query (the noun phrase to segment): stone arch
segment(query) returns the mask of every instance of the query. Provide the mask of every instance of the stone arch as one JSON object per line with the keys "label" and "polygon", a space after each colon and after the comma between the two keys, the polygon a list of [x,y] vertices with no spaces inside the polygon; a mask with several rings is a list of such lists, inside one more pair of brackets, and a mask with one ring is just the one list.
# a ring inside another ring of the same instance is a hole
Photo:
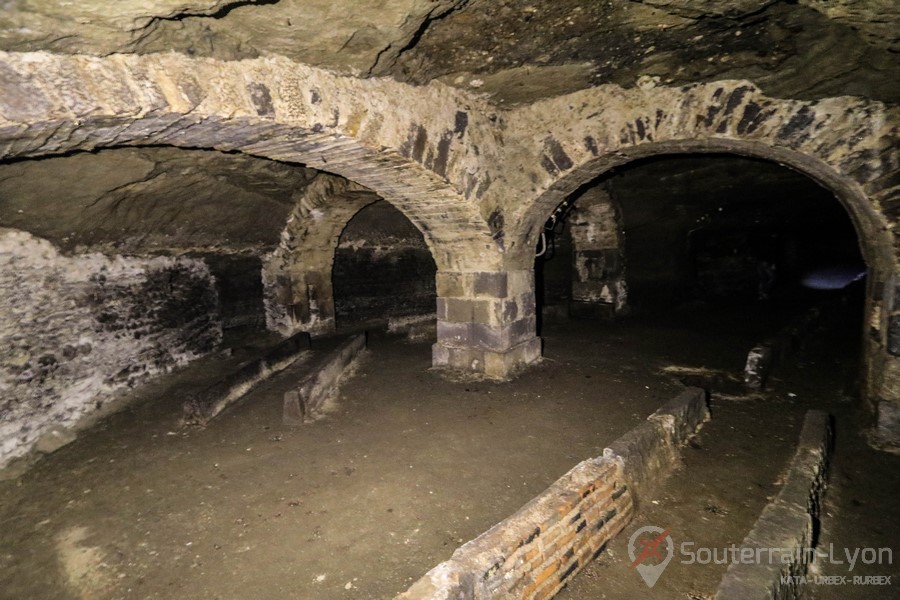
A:
{"label": "stone arch", "polygon": [[149,55],[115,55],[104,58],[33,53],[0,53],[0,159],[28,158],[126,145],[165,145],[236,152],[301,164],[346,178],[372,190],[403,212],[423,234],[439,267],[453,271],[475,271],[497,268],[501,252],[475,202],[466,197],[482,188],[470,121],[478,119],[478,111],[457,108],[474,104],[441,86],[414,88],[388,80],[364,80],[340,76],[278,58],[228,62],[171,54]]}
{"label": "stone arch", "polygon": [[317,333],[333,331],[335,327],[335,313],[332,280],[332,270],[335,252],[342,232],[350,220],[364,207],[381,199],[371,191],[340,177],[321,173],[295,198],[294,207],[281,234],[278,247],[264,258],[262,273],[267,328],[287,336],[299,331]]}
{"label": "stone arch", "polygon": [[[532,145],[532,164],[528,173],[531,201],[508,210],[506,238],[511,241],[505,257],[510,268],[529,263],[541,223],[559,203],[582,186],[615,167],[647,156],[686,153],[723,153],[767,159],[804,174],[835,194],[852,219],[870,275],[865,315],[864,367],[865,395],[877,410],[880,437],[900,443],[900,301],[895,223],[900,205],[900,155],[896,147],[900,109],[847,96],[811,102],[769,99],[748,82],[732,81],[685,87],[626,90],[608,87],[588,90],[521,109],[509,119],[519,127],[517,138]],[[551,124],[540,115],[554,115]]]}
{"label": "stone arch", "polygon": [[576,190],[612,168],[647,156],[687,153],[724,153],[767,159],[803,173],[835,193],[849,213],[860,235],[864,255],[872,269],[892,270],[896,260],[891,232],[893,225],[888,216],[900,210],[900,155],[895,146],[900,117],[900,110],[849,96],[808,102],[767,98],[749,82],[731,81],[685,87],[626,90],[613,86],[605,86],[536,104],[514,112],[509,116],[517,144],[531,146],[530,161],[525,174],[531,187],[518,193],[533,200],[506,209],[507,263],[527,265],[539,233],[539,226],[557,205]]}

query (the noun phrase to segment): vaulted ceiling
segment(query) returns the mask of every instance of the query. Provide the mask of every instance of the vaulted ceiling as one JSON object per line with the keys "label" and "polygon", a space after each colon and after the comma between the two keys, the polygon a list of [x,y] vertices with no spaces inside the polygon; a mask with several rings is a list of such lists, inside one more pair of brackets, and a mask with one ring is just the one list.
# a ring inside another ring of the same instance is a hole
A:
{"label": "vaulted ceiling", "polygon": [[[890,0],[313,0],[5,0],[0,15],[0,50],[91,54],[172,52],[224,60],[277,56],[363,78],[390,77],[416,86],[438,80],[507,107],[609,83],[627,88],[646,85],[675,86],[725,79],[748,79],[772,97],[807,99],[851,94],[890,103],[900,103],[900,3]],[[316,172],[296,165],[210,151],[145,147],[0,164],[0,225],[30,230],[69,250],[92,248],[115,252],[200,251],[265,252],[275,244],[293,202]]]}

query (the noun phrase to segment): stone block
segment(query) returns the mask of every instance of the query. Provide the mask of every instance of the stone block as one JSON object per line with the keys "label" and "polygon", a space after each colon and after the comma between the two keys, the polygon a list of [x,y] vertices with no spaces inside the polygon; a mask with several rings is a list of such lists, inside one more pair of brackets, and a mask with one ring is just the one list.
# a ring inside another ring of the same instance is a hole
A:
{"label": "stone block", "polygon": [[472,322],[457,323],[439,320],[437,323],[437,336],[438,342],[451,347],[468,347],[472,345]]}
{"label": "stone block", "polygon": [[486,376],[496,379],[507,379],[526,366],[536,361],[541,357],[542,343],[540,338],[535,337],[504,351],[495,351],[485,350],[484,355],[484,372]]}
{"label": "stone block", "polygon": [[506,300],[503,304],[503,314],[502,316],[503,322],[509,323],[514,321],[518,318],[519,314],[519,307],[517,302],[513,300]]}
{"label": "stone block", "polygon": [[703,423],[709,419],[709,411],[706,399],[706,392],[702,388],[688,387],[674,399],[653,413],[648,419],[658,421],[669,430],[669,434],[676,445],[683,445],[689,437],[695,433]]}
{"label": "stone block", "polygon": [[348,373],[352,373],[352,367],[356,359],[366,349],[366,336],[365,333],[350,337],[315,363],[310,372],[300,383],[293,393],[289,392],[284,394],[283,422],[287,425],[297,425],[316,417],[328,399],[336,396],[340,385]]}
{"label": "stone block", "polygon": [[432,365],[435,367],[444,367],[449,366],[450,360],[450,348],[440,343],[434,343],[432,346]]}
{"label": "stone block", "polygon": [[289,390],[283,394],[283,422],[288,425],[299,425],[304,423],[305,410],[298,391],[296,390]]}
{"label": "stone block", "polygon": [[535,336],[536,328],[536,321],[534,317],[518,320],[510,324],[500,326],[481,323],[473,323],[472,328],[472,340],[474,345],[494,351],[504,351]]}
{"label": "stone block", "polygon": [[458,272],[452,272],[440,271],[436,273],[436,292],[438,297],[448,298],[453,297],[463,297],[467,296],[466,278],[467,274]]}
{"label": "stone block", "polygon": [[615,440],[610,446],[604,449],[603,456],[609,458],[618,458],[622,460],[624,472],[630,483],[632,491],[637,497],[642,498],[674,467],[678,457],[678,450],[668,435],[665,427],[657,421],[648,421],[629,431]]}
{"label": "stone block", "polygon": [[877,416],[876,435],[879,443],[891,447],[900,448],[900,405],[883,400],[877,405]]}
{"label": "stone block", "polygon": [[498,299],[483,299],[472,301],[472,322],[493,325],[501,325],[503,322],[503,301]]}
{"label": "stone block", "polygon": [[512,298],[521,296],[528,293],[534,294],[534,274],[533,270],[513,270],[507,272],[507,297]]}
{"label": "stone block", "polygon": [[462,371],[474,373],[484,373],[484,361],[485,352],[481,349],[469,347],[448,347],[448,360],[447,367]]}
{"label": "stone block", "polygon": [[752,389],[762,389],[764,385],[773,361],[773,353],[770,347],[763,345],[757,345],[749,351],[744,371],[744,381],[747,386]]}
{"label": "stone block", "polygon": [[477,301],[464,298],[444,298],[442,303],[444,315],[437,318],[456,323],[467,323],[472,321],[474,312],[477,305]]}
{"label": "stone block", "polygon": [[494,298],[503,298],[507,297],[508,289],[508,276],[506,272],[481,272],[473,274],[473,292],[475,296],[486,296]]}
{"label": "stone block", "polygon": [[887,344],[889,353],[894,356],[900,356],[900,314],[893,314],[888,319]]}

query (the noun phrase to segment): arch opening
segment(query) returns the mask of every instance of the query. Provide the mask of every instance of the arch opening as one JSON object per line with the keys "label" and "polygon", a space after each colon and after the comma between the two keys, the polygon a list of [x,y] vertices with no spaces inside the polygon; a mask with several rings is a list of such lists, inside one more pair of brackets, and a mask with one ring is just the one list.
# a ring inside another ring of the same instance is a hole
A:
{"label": "arch opening", "polygon": [[[878,370],[885,360],[884,332],[871,324],[880,312],[883,284],[890,275],[891,247],[867,203],[860,200],[854,185],[845,181],[837,192],[823,185],[823,177],[813,177],[770,159],[715,152],[680,152],[621,161],[573,191],[554,211],[568,215],[571,251],[535,267],[544,273],[545,287],[537,296],[552,299],[554,292],[545,283],[567,277],[572,283],[568,298],[562,297],[572,316],[609,317],[630,312],[657,315],[682,308],[748,310],[773,326],[812,304],[824,305],[853,348],[862,349],[859,395],[866,401],[881,394]],[[542,313],[559,314],[562,308],[544,305]],[[586,221],[591,235],[577,235]],[[540,240],[531,247],[541,248],[546,244]],[[593,309],[584,310],[584,299]]]}
{"label": "arch opening", "polygon": [[415,335],[419,331],[423,337],[433,337],[435,321],[436,291],[435,281],[436,265],[422,235],[402,213],[381,199],[360,209],[347,223],[340,235],[335,251],[332,272],[336,325],[339,331],[378,326]]}

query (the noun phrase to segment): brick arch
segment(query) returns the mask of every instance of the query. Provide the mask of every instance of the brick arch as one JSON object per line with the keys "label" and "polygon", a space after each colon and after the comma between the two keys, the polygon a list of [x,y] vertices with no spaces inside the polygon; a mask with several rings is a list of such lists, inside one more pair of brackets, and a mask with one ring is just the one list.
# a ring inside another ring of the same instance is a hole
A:
{"label": "brick arch", "polygon": [[481,187],[472,123],[480,118],[477,110],[457,108],[478,105],[439,86],[412,88],[389,80],[365,80],[339,76],[279,58],[227,62],[172,54],[146,55],[114,55],[104,58],[36,53],[0,53],[0,160],[35,157],[126,145],[161,145],[238,152],[300,164],[340,176],[370,188],[401,211],[422,232],[439,268],[454,271],[476,271],[497,268],[502,254],[472,197]]}

